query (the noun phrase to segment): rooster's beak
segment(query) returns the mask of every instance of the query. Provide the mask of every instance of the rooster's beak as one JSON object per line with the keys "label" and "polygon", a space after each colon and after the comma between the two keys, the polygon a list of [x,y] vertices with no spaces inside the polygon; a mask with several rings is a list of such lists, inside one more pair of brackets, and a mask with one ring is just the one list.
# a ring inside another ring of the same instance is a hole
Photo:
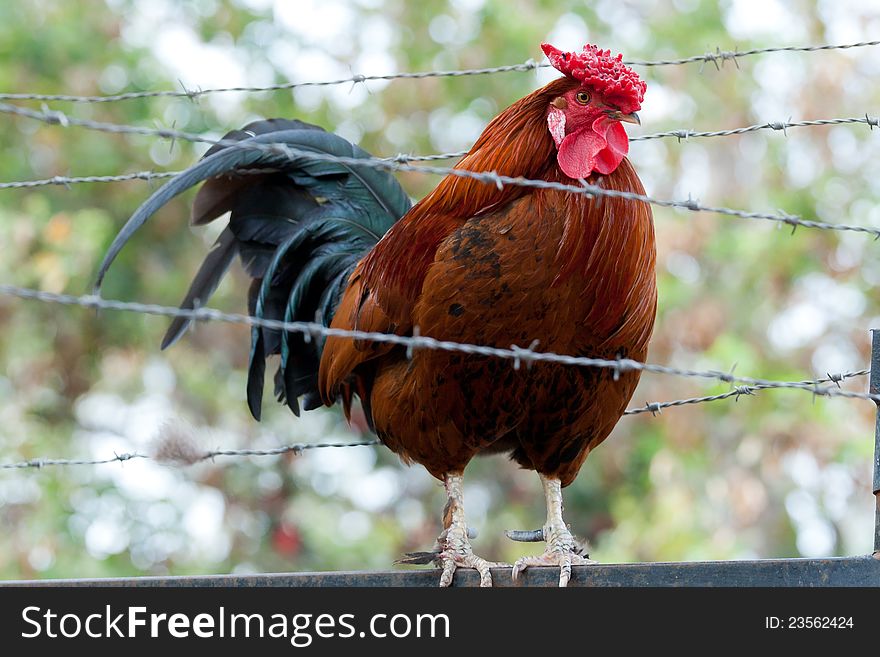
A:
{"label": "rooster's beak", "polygon": [[641,125],[640,118],[636,112],[629,113],[631,114],[621,116],[620,120],[624,122],[632,123],[637,125]]}
{"label": "rooster's beak", "polygon": [[614,111],[607,112],[608,117],[612,119],[617,121],[641,125],[639,115],[635,112],[628,114],[624,114],[621,112],[616,110]]}

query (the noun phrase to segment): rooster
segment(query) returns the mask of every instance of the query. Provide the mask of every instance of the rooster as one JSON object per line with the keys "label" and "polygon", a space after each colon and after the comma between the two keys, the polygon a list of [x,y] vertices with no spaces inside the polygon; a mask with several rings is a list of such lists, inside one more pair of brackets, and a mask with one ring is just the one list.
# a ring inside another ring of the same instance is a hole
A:
{"label": "rooster", "polygon": [[[291,321],[316,319],[333,328],[407,335],[419,333],[443,340],[502,347],[539,343],[542,350],[574,355],[644,360],[656,315],[655,246],[652,214],[648,204],[619,197],[596,198],[557,190],[495,185],[450,175],[414,207],[391,175],[372,167],[308,157],[309,152],[363,159],[370,155],[338,136],[301,122],[276,119],[256,122],[225,137],[246,146],[283,143],[296,150],[292,158],[271,149],[213,147],[201,161],[152,195],[134,214],[111,245],[98,274],[98,288],[113,259],[138,227],[173,196],[205,180],[193,204],[192,222],[198,226],[231,212],[229,222],[198,272],[181,307],[193,308],[207,301],[237,254],[250,277],[249,310],[253,317]],[[560,586],[567,586],[573,565],[591,564],[562,518],[562,488],[572,483],[588,454],[610,434],[635,390],[640,374],[541,362],[517,369],[495,358],[432,350],[333,336],[323,340],[260,327],[253,329],[246,399],[253,416],[259,420],[267,356],[280,355],[274,392],[295,414],[340,401],[349,418],[354,397],[359,398],[370,427],[403,461],[419,463],[443,483],[448,497],[436,551],[410,555],[409,562],[435,561],[441,568],[440,586],[449,586],[458,567],[476,568],[483,586],[491,586],[491,567],[499,566],[473,553],[464,512],[462,474],[473,456],[500,452],[541,477],[547,506],[547,523],[530,537],[547,543],[542,556],[521,558],[513,565],[513,578],[531,566],[557,566]],[[628,139],[622,123],[636,123],[647,85],[617,56],[589,44],[579,52],[564,52],[546,43],[541,48],[563,76],[514,103],[492,120],[457,168],[571,184],[583,180],[605,189],[644,194],[643,187],[627,158]],[[178,317],[169,328],[161,347],[170,346],[186,331],[189,321]],[[508,532],[509,537],[521,540],[527,532]]]}

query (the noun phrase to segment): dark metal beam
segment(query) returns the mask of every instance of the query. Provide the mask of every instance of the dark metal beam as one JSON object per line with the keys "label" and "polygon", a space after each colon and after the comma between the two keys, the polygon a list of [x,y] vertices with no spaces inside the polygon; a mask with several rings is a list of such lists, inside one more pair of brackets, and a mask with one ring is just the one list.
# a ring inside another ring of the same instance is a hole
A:
{"label": "dark metal beam", "polygon": [[[878,409],[875,427],[875,442],[873,466],[873,491],[875,500],[874,555],[880,554],[880,403]],[[870,380],[870,393],[875,394],[880,394],[880,330],[872,329],[872,350]]]}
{"label": "dark metal beam", "polygon": [[[661,563],[606,564],[574,568],[570,586],[591,587],[671,587],[694,586],[739,587],[880,587],[880,560],[871,556],[840,558]],[[435,587],[439,581],[439,570],[401,569],[396,571],[355,572],[289,573],[234,575],[183,576],[15,581],[0,582],[0,586],[53,586],[76,587],[104,586],[177,587]],[[515,585],[511,580],[509,567],[492,570],[495,586],[552,587],[558,584],[558,568],[530,568]],[[477,587],[480,579],[474,570],[465,569],[456,572],[454,586]]]}

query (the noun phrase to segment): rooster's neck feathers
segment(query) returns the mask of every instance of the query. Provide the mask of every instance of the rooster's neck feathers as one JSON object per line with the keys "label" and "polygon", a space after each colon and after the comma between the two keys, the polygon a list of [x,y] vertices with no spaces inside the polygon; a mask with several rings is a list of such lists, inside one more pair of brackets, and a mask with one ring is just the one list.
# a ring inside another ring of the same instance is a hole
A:
{"label": "rooster's neck feathers", "polygon": [[[561,78],[517,101],[491,121],[469,152],[454,168],[479,172],[494,172],[504,176],[551,180],[559,178],[555,145],[546,125],[547,108],[552,100],[577,86],[577,82],[567,78]],[[448,214],[458,217],[470,217],[529,193],[529,188],[514,186],[499,187],[481,181],[452,175],[447,177],[408,214],[407,218],[427,214]]]}

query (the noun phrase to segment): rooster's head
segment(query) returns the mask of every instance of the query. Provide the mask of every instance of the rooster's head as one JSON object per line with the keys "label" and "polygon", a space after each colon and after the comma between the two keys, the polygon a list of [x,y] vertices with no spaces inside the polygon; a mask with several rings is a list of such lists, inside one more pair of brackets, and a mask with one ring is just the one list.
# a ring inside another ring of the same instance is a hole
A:
{"label": "rooster's head", "polygon": [[609,174],[617,167],[628,151],[628,137],[620,122],[640,123],[637,113],[641,106],[647,84],[632,70],[623,63],[621,54],[613,58],[609,50],[600,50],[596,46],[586,45],[581,52],[564,52],[548,44],[542,44],[542,49],[554,67],[580,84],[550,101],[547,117],[548,127],[558,149],[557,158],[560,167],[567,176],[575,179],[586,178],[594,172]]}

